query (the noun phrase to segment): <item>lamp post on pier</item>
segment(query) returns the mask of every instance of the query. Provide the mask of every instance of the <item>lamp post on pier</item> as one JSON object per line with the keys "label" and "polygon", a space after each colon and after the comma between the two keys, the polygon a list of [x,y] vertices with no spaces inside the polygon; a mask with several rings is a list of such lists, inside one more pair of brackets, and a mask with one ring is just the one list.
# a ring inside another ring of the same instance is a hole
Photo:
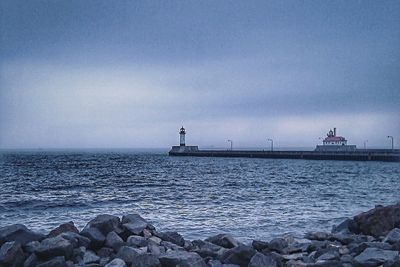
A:
{"label": "lamp post on pier", "polygon": [[228,140],[226,141],[230,143],[230,149],[232,152],[233,148],[233,141],[232,140]]}
{"label": "lamp post on pier", "polygon": [[394,147],[394,140],[393,136],[388,136],[386,137],[391,139],[391,148],[393,151]]}
{"label": "lamp post on pier", "polygon": [[268,139],[266,140],[271,142],[271,151],[273,151],[273,139],[268,138]]}
{"label": "lamp post on pier", "polygon": [[364,140],[364,144],[363,142],[364,146],[364,150],[366,150],[366,145],[368,141],[369,140]]}

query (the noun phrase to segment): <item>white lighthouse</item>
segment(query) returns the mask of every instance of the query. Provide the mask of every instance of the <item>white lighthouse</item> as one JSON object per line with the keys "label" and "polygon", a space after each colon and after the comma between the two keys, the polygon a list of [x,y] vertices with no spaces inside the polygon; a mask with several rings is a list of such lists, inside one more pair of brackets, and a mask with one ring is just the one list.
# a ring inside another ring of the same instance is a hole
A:
{"label": "white lighthouse", "polygon": [[179,133],[180,135],[180,146],[185,146],[185,137],[186,131],[184,127],[182,126]]}

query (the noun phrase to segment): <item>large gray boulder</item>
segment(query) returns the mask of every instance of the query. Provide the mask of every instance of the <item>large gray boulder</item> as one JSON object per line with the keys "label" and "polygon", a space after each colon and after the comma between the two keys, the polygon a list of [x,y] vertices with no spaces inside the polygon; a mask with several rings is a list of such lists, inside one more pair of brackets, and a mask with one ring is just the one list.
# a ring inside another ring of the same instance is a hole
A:
{"label": "large gray boulder", "polygon": [[393,244],[400,242],[400,229],[398,228],[394,228],[389,232],[383,241],[388,243]]}
{"label": "large gray boulder", "polygon": [[0,266],[12,265],[14,264],[18,266],[19,265],[23,263],[25,259],[23,251],[20,244],[13,241],[11,242],[7,242],[2,245],[0,251]]}
{"label": "large gray boulder", "polygon": [[354,229],[357,234],[359,233],[363,234],[370,235],[377,237],[384,236],[388,233],[394,228],[400,228],[400,203],[395,205],[385,206],[377,206],[373,209],[362,213],[354,217],[354,221],[357,225],[356,229]]}
{"label": "large gray boulder", "polygon": [[288,247],[288,241],[283,238],[274,238],[269,242],[268,247],[271,251],[275,251],[279,253],[282,253],[284,249]]}
{"label": "large gray boulder", "polygon": [[127,240],[127,244],[130,246],[139,247],[143,247],[147,246],[149,242],[145,237],[132,235],[133,236],[129,236]]}
{"label": "large gray boulder", "polygon": [[35,267],[38,260],[36,255],[33,252],[24,262],[23,267]]}
{"label": "large gray boulder", "polygon": [[116,257],[121,259],[127,263],[128,264],[132,264],[139,255],[144,253],[144,252],[138,249],[127,246],[122,246],[119,250],[116,256]]}
{"label": "large gray boulder", "polygon": [[170,242],[166,241],[162,241],[160,245],[166,249],[167,251],[169,250],[180,251],[184,251],[186,250],[182,247]]}
{"label": "large gray boulder", "polygon": [[348,235],[352,234],[356,232],[358,228],[357,224],[353,219],[349,219],[349,218],[345,220],[338,225],[333,226],[332,229],[331,233],[336,234],[341,234]]}
{"label": "large gray boulder", "polygon": [[160,255],[159,260],[162,266],[165,267],[174,267],[179,265],[181,267],[206,267],[207,265],[204,261],[198,254],[193,252],[179,251],[172,251],[172,252]]}
{"label": "large gray boulder", "polygon": [[87,224],[83,230],[84,231],[91,228],[95,228],[98,229],[105,237],[109,232],[113,231],[117,233],[121,233],[122,230],[121,225],[120,218],[116,216],[105,214],[97,216]]}
{"label": "large gray boulder", "polygon": [[138,235],[143,234],[143,230],[147,229],[150,230],[155,230],[155,227],[152,225],[146,220],[139,215],[137,214],[127,214],[129,215],[124,215],[122,218],[122,223],[124,230],[128,233],[126,234],[127,236],[134,235]]}
{"label": "large gray boulder", "polygon": [[104,243],[106,238],[104,234],[97,228],[93,228],[86,228],[79,234],[86,237],[90,240],[90,247],[94,248],[92,249],[97,249],[103,246]]}
{"label": "large gray boulder", "polygon": [[193,244],[193,248],[190,250],[197,253],[202,257],[204,258],[208,257],[215,258],[221,254],[227,249],[209,242],[200,240],[195,240],[191,243]]}
{"label": "large gray boulder", "polygon": [[367,248],[377,248],[385,250],[392,250],[392,245],[388,244],[390,243],[380,242],[364,242],[360,243],[355,243],[350,246],[349,247],[349,252],[355,255],[357,255],[364,251]]}
{"label": "large gray boulder", "polygon": [[397,260],[399,256],[399,251],[384,250],[377,248],[367,248],[360,254],[354,258],[354,263],[359,266],[378,266],[386,262],[393,261]]}
{"label": "large gray boulder", "polygon": [[269,255],[265,255],[261,253],[257,252],[251,259],[248,265],[248,267],[278,267],[278,265],[277,261],[273,257]]}
{"label": "large gray boulder", "polygon": [[44,262],[42,262],[36,265],[36,267],[67,267],[67,264],[64,257],[63,256],[59,256]]}
{"label": "large gray boulder", "polygon": [[79,233],[78,229],[77,229],[72,221],[65,223],[60,225],[54,229],[50,231],[50,233],[46,236],[49,237],[55,237],[63,233],[68,232]]}
{"label": "large gray boulder", "polygon": [[22,246],[23,251],[29,253],[33,253],[36,249],[36,248],[40,246],[40,242],[38,241],[32,241]]}
{"label": "large gray boulder", "polygon": [[120,247],[124,245],[124,241],[123,240],[118,234],[113,231],[111,232],[109,232],[106,237],[105,246],[108,247],[112,248],[116,251],[118,251]]}
{"label": "large gray boulder", "polygon": [[105,265],[105,267],[127,267],[126,263],[121,259],[120,258],[116,258],[112,260],[112,261]]}
{"label": "large gray boulder", "polygon": [[88,250],[88,251],[85,252],[83,258],[83,262],[85,265],[93,263],[99,263],[100,261],[100,257],[96,255],[93,251]]}
{"label": "large gray boulder", "polygon": [[61,237],[69,241],[70,241],[74,248],[75,247],[82,247],[88,248],[90,244],[91,240],[88,238],[84,236],[74,232],[65,232],[59,235],[61,236]]}
{"label": "large gray boulder", "polygon": [[134,262],[132,263],[131,267],[161,267],[161,264],[157,256],[153,255],[149,253],[144,253],[146,254],[141,254],[136,257]]}
{"label": "large gray boulder", "polygon": [[28,229],[25,225],[19,224],[15,224],[13,225],[6,226],[0,228],[0,246],[6,242],[8,242],[15,241],[15,242],[23,245],[32,241],[38,241],[42,240],[45,236],[41,234],[37,233],[34,232]]}
{"label": "large gray boulder", "polygon": [[181,247],[184,247],[185,243],[185,241],[183,237],[178,233],[176,232],[169,231],[167,232],[158,232],[154,234],[164,241],[170,242],[175,244]]}
{"label": "large gray boulder", "polygon": [[238,244],[238,243],[231,235],[227,234],[219,234],[214,236],[205,239],[205,241],[224,247],[227,248],[232,248],[239,245]]}
{"label": "large gray boulder", "polygon": [[64,257],[68,259],[72,256],[73,248],[71,242],[67,240],[60,236],[56,236],[58,237],[44,239],[37,248],[35,252],[35,253],[38,257],[42,259],[46,259],[58,256],[66,256]]}
{"label": "large gray boulder", "polygon": [[269,243],[267,242],[257,240],[253,240],[252,243],[253,248],[257,250],[257,251],[261,251],[267,248],[268,248]]}
{"label": "large gray boulder", "polygon": [[256,250],[251,246],[243,245],[239,245],[226,251],[221,255],[219,259],[224,263],[227,264],[235,264],[241,266],[247,266],[249,263],[252,257],[256,254]]}

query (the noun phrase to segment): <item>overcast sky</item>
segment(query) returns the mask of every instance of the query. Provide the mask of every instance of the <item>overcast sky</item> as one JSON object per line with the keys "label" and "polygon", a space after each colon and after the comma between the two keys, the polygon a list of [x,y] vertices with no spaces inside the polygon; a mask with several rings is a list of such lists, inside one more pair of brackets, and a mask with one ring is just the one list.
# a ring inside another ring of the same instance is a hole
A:
{"label": "overcast sky", "polygon": [[262,147],[267,145],[266,138],[273,138],[277,147],[313,147],[333,126],[354,145],[362,146],[364,140],[368,140],[368,146],[389,147],[390,142],[386,135],[394,135],[396,143],[400,144],[400,1],[105,1],[1,0],[0,8],[0,148],[138,148],[155,147],[166,148],[179,142],[178,131],[183,124],[187,130],[187,144],[221,147],[228,146],[227,139],[232,139],[237,147]]}

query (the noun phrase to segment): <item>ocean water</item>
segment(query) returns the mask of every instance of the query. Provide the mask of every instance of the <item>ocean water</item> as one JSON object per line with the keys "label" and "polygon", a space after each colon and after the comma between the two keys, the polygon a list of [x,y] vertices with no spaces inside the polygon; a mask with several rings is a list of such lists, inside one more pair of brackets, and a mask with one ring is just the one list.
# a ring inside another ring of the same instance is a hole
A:
{"label": "ocean water", "polygon": [[368,210],[378,204],[392,204],[400,201],[400,164],[380,162],[323,161],[278,159],[216,158],[171,157],[165,152],[109,151],[50,151],[8,152],[2,151],[0,157],[0,226],[16,223],[22,223],[35,230],[45,233],[61,223],[73,220],[80,229],[97,214],[111,214],[120,216],[127,213],[138,213],[149,220],[160,230],[175,230],[189,239],[205,238],[214,234],[226,232],[243,241],[254,239],[266,240],[288,233],[300,238],[308,231],[320,230],[329,231],[333,225],[360,212]]}

